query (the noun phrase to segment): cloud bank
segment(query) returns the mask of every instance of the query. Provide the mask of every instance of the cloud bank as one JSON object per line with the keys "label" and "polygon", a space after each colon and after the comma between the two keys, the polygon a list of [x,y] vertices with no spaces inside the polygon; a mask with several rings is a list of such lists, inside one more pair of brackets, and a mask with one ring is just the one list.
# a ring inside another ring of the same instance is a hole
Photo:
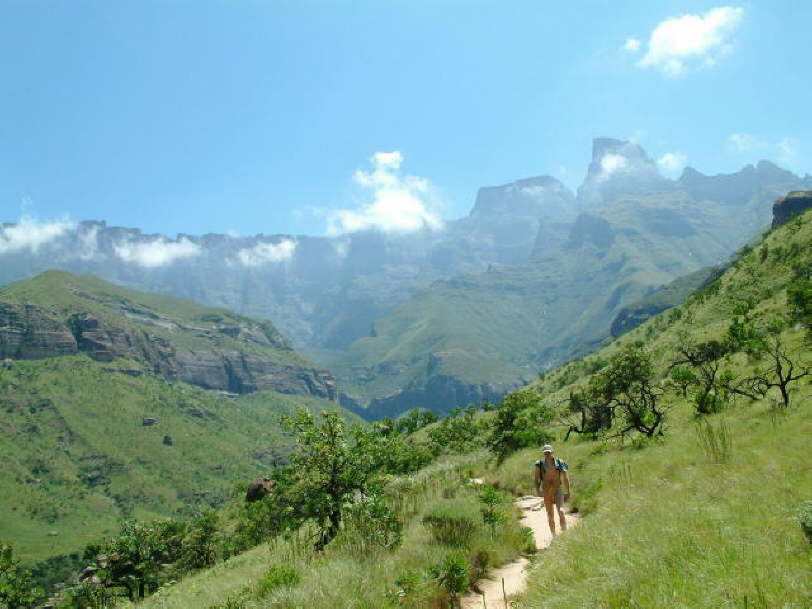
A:
{"label": "cloud bank", "polygon": [[439,229],[444,225],[439,216],[429,209],[429,203],[433,196],[433,189],[430,183],[422,177],[400,175],[400,167],[403,161],[403,155],[398,151],[377,152],[370,158],[373,168],[370,172],[359,170],[354,173],[353,181],[371,193],[372,201],[356,209],[342,209],[329,212],[327,222],[327,231],[329,235],[335,235],[372,229],[390,232],[411,232],[423,229]]}
{"label": "cloud bank", "polygon": [[663,173],[672,177],[676,177],[685,167],[687,163],[687,156],[679,152],[666,152],[656,160],[658,166]]}
{"label": "cloud bank", "polygon": [[291,259],[295,252],[297,245],[296,241],[290,238],[286,238],[276,243],[269,243],[261,242],[253,247],[240,249],[237,253],[237,259],[243,266],[250,267],[259,267],[270,263],[272,264],[284,262]]}
{"label": "cloud bank", "polygon": [[[692,67],[713,67],[721,57],[729,53],[732,47],[729,41],[743,19],[744,9],[739,7],[723,6],[711,9],[702,15],[690,14],[667,19],[658,24],[650,34],[645,55],[636,65],[642,68],[654,68],[669,76],[679,76]],[[629,47],[629,39],[624,47],[628,51],[636,50]]]}
{"label": "cloud bank", "polygon": [[600,164],[601,170],[598,176],[598,181],[603,181],[618,173],[626,171],[629,169],[629,161],[624,155],[613,153],[608,153],[601,157]]}
{"label": "cloud bank", "polygon": [[195,257],[201,253],[202,248],[185,237],[175,242],[162,238],[145,242],[125,241],[114,246],[114,252],[122,260],[129,263],[133,263],[146,268],[154,268],[168,265],[178,260]]}
{"label": "cloud bank", "polygon": [[25,250],[37,252],[39,248],[73,228],[74,224],[67,219],[58,220],[53,222],[41,222],[29,216],[23,216],[19,223],[0,227],[0,254],[10,253]]}

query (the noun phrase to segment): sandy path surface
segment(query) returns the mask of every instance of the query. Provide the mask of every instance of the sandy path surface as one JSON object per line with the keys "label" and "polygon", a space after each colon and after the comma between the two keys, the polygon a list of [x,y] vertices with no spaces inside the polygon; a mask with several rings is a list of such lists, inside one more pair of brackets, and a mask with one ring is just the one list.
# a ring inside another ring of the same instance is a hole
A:
{"label": "sandy path surface", "polygon": [[[488,579],[477,581],[477,587],[484,595],[484,603],[482,594],[471,593],[463,598],[461,605],[462,609],[506,609],[504,595],[509,599],[525,590],[527,577],[526,567],[530,561],[526,558],[522,557],[517,560],[491,571]],[[523,510],[522,524],[530,528],[533,532],[537,548],[542,549],[548,546],[552,540],[542,499],[537,497],[527,496],[514,501],[516,505]],[[573,515],[567,513],[566,518],[568,527],[576,526],[577,518]]]}

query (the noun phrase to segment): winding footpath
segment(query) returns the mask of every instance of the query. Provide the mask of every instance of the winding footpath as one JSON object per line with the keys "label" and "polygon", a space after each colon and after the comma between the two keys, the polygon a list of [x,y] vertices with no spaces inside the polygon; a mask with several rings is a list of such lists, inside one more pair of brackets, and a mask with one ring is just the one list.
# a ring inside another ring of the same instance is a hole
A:
{"label": "winding footpath", "polygon": [[[505,601],[505,597],[509,600],[524,591],[526,587],[528,558],[522,557],[492,571],[488,579],[480,580],[476,586],[480,593],[471,593],[462,598],[461,609],[505,609],[510,606]],[[547,523],[546,511],[541,498],[532,496],[526,496],[516,500],[515,504],[522,510],[523,514],[521,521],[523,525],[531,529],[538,549],[543,549],[550,545],[553,539]],[[577,525],[578,521],[576,515],[566,514],[568,529]]]}

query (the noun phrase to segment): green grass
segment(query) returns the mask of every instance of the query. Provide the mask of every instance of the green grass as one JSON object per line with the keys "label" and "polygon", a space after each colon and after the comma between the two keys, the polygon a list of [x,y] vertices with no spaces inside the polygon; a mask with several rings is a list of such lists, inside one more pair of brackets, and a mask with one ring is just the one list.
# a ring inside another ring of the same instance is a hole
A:
{"label": "green grass", "polygon": [[[134,362],[99,363],[81,354],[38,361],[15,361],[0,365],[0,457],[5,469],[0,481],[0,538],[13,542],[22,557],[30,562],[81,549],[84,545],[116,530],[122,517],[149,519],[159,516],[189,516],[202,507],[223,503],[238,481],[246,481],[269,470],[277,457],[284,455],[286,440],[279,429],[279,416],[302,406],[312,411],[339,410],[337,403],[312,397],[265,392],[230,398],[180,383],[172,384],[148,375],[134,377],[115,370],[133,368]],[[159,420],[150,428],[141,425],[146,416]],[[173,446],[163,445],[164,436],[172,437]]]}
{"label": "green grass", "polygon": [[[85,312],[99,319],[105,329],[121,329],[138,335],[142,332],[168,341],[177,347],[189,349],[238,351],[260,355],[278,364],[307,367],[313,369],[317,366],[293,350],[271,322],[251,319],[224,309],[208,307],[187,300],[124,289],[91,275],[76,275],[60,271],[47,271],[32,279],[12,283],[0,288],[0,301],[38,305],[63,323],[72,315]],[[260,344],[254,341],[236,339],[218,330],[223,327],[240,327],[254,328],[266,336],[270,345]]]}
{"label": "green grass", "polygon": [[[425,607],[443,596],[434,586],[424,580],[428,566],[436,563],[453,551],[452,547],[434,541],[431,532],[422,522],[423,516],[435,506],[453,502],[469,515],[479,515],[478,487],[465,482],[470,463],[481,460],[480,456],[442,460],[414,476],[393,481],[389,488],[389,503],[405,521],[403,545],[394,551],[366,551],[362,555],[352,551],[352,545],[344,546],[339,536],[323,556],[314,556],[305,541],[305,535],[293,540],[278,539],[272,543],[261,546],[211,569],[192,576],[139,604],[143,609],[178,609],[190,607],[210,607],[241,596],[248,599],[247,607],[299,609],[305,607],[314,609],[404,607]],[[501,564],[523,549],[525,541],[514,516],[494,533],[480,519],[463,552],[469,556],[487,550],[492,564]],[[277,588],[266,597],[258,599],[258,583],[270,567],[281,566],[296,566],[302,577],[297,584]],[[386,595],[397,592],[399,579],[410,575],[417,581],[416,591],[395,604],[387,604]],[[513,516],[513,508],[506,504],[505,511]]]}
{"label": "green grass", "polygon": [[[446,376],[475,387],[489,382],[500,393],[532,381],[541,371],[588,352],[608,337],[612,320],[623,307],[641,300],[650,290],[700,268],[723,261],[755,233],[764,220],[734,221],[732,208],[697,202],[681,191],[622,197],[591,213],[609,222],[614,238],[606,251],[587,241],[579,246],[554,248],[532,263],[516,266],[496,266],[485,273],[436,282],[397,307],[393,313],[375,323],[375,335],[355,341],[346,355],[331,360],[331,367],[348,393],[363,402],[373,398],[386,399],[405,387],[425,387],[431,377]],[[679,234],[667,233],[675,222],[684,226]]]}

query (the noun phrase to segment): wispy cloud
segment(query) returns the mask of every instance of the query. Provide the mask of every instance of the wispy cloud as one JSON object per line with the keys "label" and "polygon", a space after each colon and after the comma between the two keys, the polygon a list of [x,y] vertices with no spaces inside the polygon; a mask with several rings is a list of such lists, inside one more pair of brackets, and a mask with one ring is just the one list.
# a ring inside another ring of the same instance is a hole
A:
{"label": "wispy cloud", "polygon": [[616,174],[628,170],[629,166],[629,161],[624,155],[613,153],[607,153],[601,157],[600,164],[601,170],[598,176],[598,181],[604,181]]}
{"label": "wispy cloud", "polygon": [[639,51],[641,47],[641,41],[636,38],[631,37],[626,39],[623,46],[624,50],[631,53],[635,53]]}
{"label": "wispy cloud", "polygon": [[[666,19],[658,24],[650,34],[645,55],[638,61],[637,66],[643,68],[654,68],[669,76],[681,75],[691,68],[707,68],[716,65],[719,59],[732,50],[731,37],[743,19],[744,9],[740,7],[723,6],[711,9],[703,14],[687,14]],[[627,51],[637,50],[623,45]]]}
{"label": "wispy cloud", "polygon": [[658,166],[662,172],[669,176],[676,177],[685,167],[687,163],[687,157],[685,154],[678,152],[666,152],[656,160]]}
{"label": "wispy cloud", "polygon": [[246,248],[240,249],[237,253],[237,259],[243,265],[249,267],[257,267],[269,264],[276,264],[290,260],[294,255],[298,243],[294,240],[289,238],[285,238],[280,241],[273,243],[261,242],[250,248]]}
{"label": "wispy cloud", "polygon": [[778,152],[777,160],[781,163],[789,166],[793,166],[798,156],[798,147],[799,143],[797,139],[792,137],[783,137],[776,145]]}
{"label": "wispy cloud", "polygon": [[734,151],[739,153],[752,152],[764,147],[766,143],[759,138],[750,134],[741,132],[736,132],[729,135],[727,139],[727,146]]}
{"label": "wispy cloud", "polygon": [[184,237],[176,241],[170,241],[164,238],[159,238],[152,241],[125,241],[114,246],[114,252],[121,259],[126,262],[137,264],[143,267],[150,268],[162,267],[181,259],[192,258],[198,256],[202,250],[200,246]]}
{"label": "wispy cloud", "polygon": [[342,209],[328,212],[327,234],[334,235],[372,229],[397,232],[409,232],[424,229],[440,229],[443,223],[439,216],[430,210],[430,202],[434,197],[434,190],[428,180],[415,176],[401,175],[400,168],[404,156],[398,151],[375,153],[370,160],[372,164],[372,171],[356,171],[353,178],[356,183],[371,193],[372,201],[356,209]]}
{"label": "wispy cloud", "polygon": [[0,226],[0,254],[27,250],[33,252],[38,251],[40,247],[62,235],[74,227],[74,223],[66,218],[50,222],[41,222],[31,216],[23,216],[18,223]]}

